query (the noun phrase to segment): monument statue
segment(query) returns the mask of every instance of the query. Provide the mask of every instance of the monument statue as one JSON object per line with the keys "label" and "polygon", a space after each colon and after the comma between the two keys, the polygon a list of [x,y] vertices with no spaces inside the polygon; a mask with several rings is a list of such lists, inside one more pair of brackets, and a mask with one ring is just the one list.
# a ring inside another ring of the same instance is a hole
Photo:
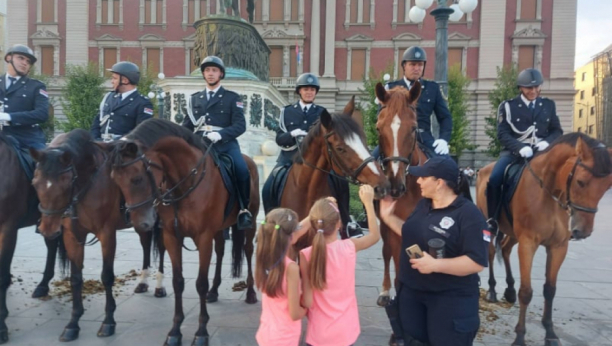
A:
{"label": "monument statue", "polygon": [[[220,0],[220,6],[219,10],[220,14],[226,14],[226,8],[232,8],[232,16],[236,17],[240,17],[240,0]],[[247,10],[249,21],[252,25],[254,17],[255,0],[247,0]]]}

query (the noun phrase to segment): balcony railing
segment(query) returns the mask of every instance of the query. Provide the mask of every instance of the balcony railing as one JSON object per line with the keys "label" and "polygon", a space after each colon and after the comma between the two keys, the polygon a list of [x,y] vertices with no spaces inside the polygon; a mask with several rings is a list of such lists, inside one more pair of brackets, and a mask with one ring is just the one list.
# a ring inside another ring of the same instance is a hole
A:
{"label": "balcony railing", "polygon": [[296,82],[296,77],[270,77],[270,83],[276,87],[294,87]]}

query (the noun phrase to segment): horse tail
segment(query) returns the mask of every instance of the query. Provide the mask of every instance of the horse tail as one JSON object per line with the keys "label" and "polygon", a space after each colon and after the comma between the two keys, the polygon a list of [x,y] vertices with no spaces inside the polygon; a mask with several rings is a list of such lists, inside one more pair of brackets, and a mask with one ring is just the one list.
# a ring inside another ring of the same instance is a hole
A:
{"label": "horse tail", "polygon": [[460,172],[460,177],[458,186],[458,190],[459,194],[463,195],[465,198],[472,202],[473,202],[472,195],[471,197],[470,185],[468,177],[462,172]]}
{"label": "horse tail", "polygon": [[151,238],[152,243],[153,259],[156,263],[160,254],[159,247],[160,241],[162,241],[162,235],[159,214],[156,218],[156,220],[152,230],[153,234]]}
{"label": "horse tail", "polygon": [[243,255],[245,240],[245,230],[238,230],[237,224],[232,227],[232,244],[233,242],[232,250],[232,277],[237,278],[241,276],[242,265],[244,256]]}
{"label": "horse tail", "polygon": [[[505,238],[505,234],[498,229],[497,234],[495,237],[495,252],[497,261],[501,264],[503,259],[502,252],[503,242]],[[491,265],[493,264],[488,264]]]}
{"label": "horse tail", "polygon": [[[58,240],[57,255],[59,259],[59,264],[62,278],[64,278],[68,276],[68,271],[70,264],[70,260],[68,259],[67,252],[63,237],[63,234],[58,237],[59,238]],[[64,229],[62,233],[66,231]]]}

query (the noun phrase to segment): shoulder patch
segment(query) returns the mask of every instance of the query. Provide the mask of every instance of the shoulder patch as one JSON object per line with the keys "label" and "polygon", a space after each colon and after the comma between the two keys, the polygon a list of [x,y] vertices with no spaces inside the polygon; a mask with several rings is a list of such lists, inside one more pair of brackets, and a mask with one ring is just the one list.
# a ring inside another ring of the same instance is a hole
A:
{"label": "shoulder patch", "polygon": [[41,88],[40,90],[39,88],[39,93],[45,97],[49,98],[47,97],[49,97],[47,91]]}
{"label": "shoulder patch", "polygon": [[144,113],[151,115],[153,115],[153,109],[145,107],[144,109]]}

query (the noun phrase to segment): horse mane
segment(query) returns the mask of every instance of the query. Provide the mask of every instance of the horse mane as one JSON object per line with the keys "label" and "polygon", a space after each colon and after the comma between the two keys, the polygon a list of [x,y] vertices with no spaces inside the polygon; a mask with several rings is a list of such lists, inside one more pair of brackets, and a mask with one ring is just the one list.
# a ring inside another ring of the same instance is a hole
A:
{"label": "horse mane", "polygon": [[573,132],[561,136],[555,140],[545,152],[560,144],[566,144],[575,147],[576,144],[579,138],[587,145],[592,152],[593,160],[594,158],[593,175],[599,177],[607,176],[612,173],[612,161],[605,145],[601,142],[588,136],[588,135],[578,132]]}
{"label": "horse mane", "polygon": [[38,164],[38,169],[45,175],[54,179],[58,177],[66,168],[62,163],[60,159],[64,152],[70,152],[72,162],[77,172],[86,169],[95,169],[95,160],[94,156],[96,152],[96,146],[90,133],[83,129],[76,129],[66,134],[65,139],[58,147],[53,147],[44,149],[44,158]]}
{"label": "horse mane", "polygon": [[184,127],[167,120],[152,118],[141,123],[131,132],[125,137],[139,142],[148,149],[153,147],[158,141],[166,137],[177,137],[183,139],[190,145],[205,151],[208,147],[201,137]]}
{"label": "horse mane", "polygon": [[[400,117],[406,113],[404,109],[411,108],[412,104],[409,102],[410,92],[409,90],[403,87],[396,87],[388,91],[389,96],[389,100],[385,104],[386,107],[391,114],[398,114]],[[416,111],[413,111],[414,118],[416,121]]]}
{"label": "horse mane", "polygon": [[[350,115],[348,115],[333,113],[335,114],[331,114],[332,120],[332,130],[342,138],[346,138],[355,133],[359,135],[360,138],[364,139],[365,135],[364,131]],[[317,120],[309,131],[308,135],[304,138],[300,146],[300,152],[305,152],[312,142],[321,135],[322,128],[321,119]],[[294,155],[294,163],[303,163],[303,159],[301,155]]]}

